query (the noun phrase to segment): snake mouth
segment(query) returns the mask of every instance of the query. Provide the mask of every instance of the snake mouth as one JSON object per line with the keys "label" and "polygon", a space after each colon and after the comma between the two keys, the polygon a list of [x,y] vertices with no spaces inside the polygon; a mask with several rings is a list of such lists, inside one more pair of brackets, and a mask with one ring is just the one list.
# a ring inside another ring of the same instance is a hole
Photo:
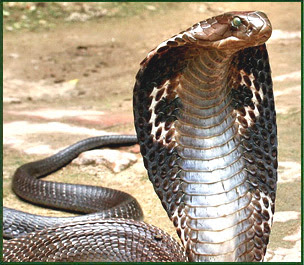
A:
{"label": "snake mouth", "polygon": [[240,32],[236,32],[236,36],[241,39],[243,39],[251,43],[251,46],[255,41],[256,45],[260,45],[267,41],[270,37],[272,32],[272,27],[270,22],[266,15],[263,12],[259,11],[254,11],[256,12],[251,12],[243,18],[242,17],[242,22],[245,27],[243,32],[239,31]]}

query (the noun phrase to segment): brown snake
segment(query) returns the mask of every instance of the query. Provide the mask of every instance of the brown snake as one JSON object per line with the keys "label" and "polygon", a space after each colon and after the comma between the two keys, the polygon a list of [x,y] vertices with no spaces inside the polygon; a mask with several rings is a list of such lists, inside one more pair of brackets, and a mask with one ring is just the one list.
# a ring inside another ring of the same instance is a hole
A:
{"label": "brown snake", "polygon": [[168,235],[156,228],[139,221],[119,219],[108,219],[64,224],[4,242],[4,260],[9,261],[195,261],[262,261],[266,251],[273,219],[277,176],[277,140],[276,121],[271,74],[265,43],[272,33],[271,25],[265,13],[257,12],[230,12],[203,21],[163,42],[149,53],[143,61],[136,77],[133,106],[136,132],[145,166],[155,190],[174,225],[182,242],[183,248]]}

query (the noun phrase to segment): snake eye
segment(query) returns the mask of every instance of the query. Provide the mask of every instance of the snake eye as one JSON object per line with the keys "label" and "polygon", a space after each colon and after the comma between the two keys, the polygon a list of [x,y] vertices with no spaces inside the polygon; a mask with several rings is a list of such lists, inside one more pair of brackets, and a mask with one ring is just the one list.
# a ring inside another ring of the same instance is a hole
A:
{"label": "snake eye", "polygon": [[240,18],[236,16],[236,18],[235,16],[232,20],[232,26],[237,27],[241,25],[242,23],[242,22]]}

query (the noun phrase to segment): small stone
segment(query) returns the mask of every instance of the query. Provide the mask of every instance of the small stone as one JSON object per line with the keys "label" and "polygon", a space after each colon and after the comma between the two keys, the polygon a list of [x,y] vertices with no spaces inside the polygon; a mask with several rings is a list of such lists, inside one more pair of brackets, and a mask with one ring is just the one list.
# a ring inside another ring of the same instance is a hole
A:
{"label": "small stone", "polygon": [[198,9],[197,10],[198,13],[205,13],[208,9],[209,8],[205,5],[200,5]]}
{"label": "small stone", "polygon": [[10,12],[5,10],[3,10],[3,16],[6,17],[10,16]]}
{"label": "small stone", "polygon": [[62,79],[58,78],[60,79],[56,79],[55,78],[54,83],[62,83],[66,80]]}
{"label": "small stone", "polygon": [[155,11],[156,9],[156,7],[152,5],[146,5],[146,9],[147,9],[151,11]]}
{"label": "small stone", "polygon": [[21,102],[22,101],[18,98],[8,97],[4,97],[3,99],[3,103],[16,104],[20,104]]}
{"label": "small stone", "polygon": [[44,25],[48,22],[44,20],[39,20],[39,24]]}
{"label": "small stone", "polygon": [[88,14],[84,14],[76,12],[74,12],[70,14],[69,17],[66,18],[65,21],[77,21],[82,22],[86,21],[90,19],[90,16]]}
{"label": "small stone", "polygon": [[12,26],[8,26],[7,25],[6,30],[11,31],[13,31],[13,27]]}
{"label": "small stone", "polygon": [[[51,146],[47,145],[38,145],[40,146],[36,146],[25,149],[24,152],[27,154],[44,155],[55,153],[56,153],[56,150],[52,149]],[[57,151],[59,151],[58,149]]]}
{"label": "small stone", "polygon": [[77,158],[72,161],[72,164],[79,165],[100,164],[104,165],[115,173],[118,173],[132,165],[137,161],[137,156],[134,154],[127,152],[117,150],[107,149],[103,149],[101,150],[93,150],[85,152],[81,154]]}
{"label": "small stone", "polygon": [[282,223],[289,221],[289,220],[293,220],[300,219],[301,214],[300,212],[292,211],[279,211],[275,213],[274,218],[274,222],[284,222]]}
{"label": "small stone", "polygon": [[34,5],[28,5],[27,8],[32,12],[36,10],[36,6]]}
{"label": "small stone", "polygon": [[11,58],[16,59],[20,57],[19,54],[15,53],[10,53],[8,56]]}

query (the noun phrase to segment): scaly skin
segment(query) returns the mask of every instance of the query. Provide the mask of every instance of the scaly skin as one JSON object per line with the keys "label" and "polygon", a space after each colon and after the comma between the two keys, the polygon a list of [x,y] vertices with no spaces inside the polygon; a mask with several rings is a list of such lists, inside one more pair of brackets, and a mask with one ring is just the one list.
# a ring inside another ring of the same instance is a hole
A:
{"label": "scaly skin", "polygon": [[[273,213],[276,187],[277,152],[276,125],[270,70],[265,42],[271,36],[271,25],[265,14],[258,12],[231,12],[201,22],[162,43],[148,54],[147,58],[142,62],[134,90],[134,108],[135,124],[144,161],[155,190],[174,225],[182,241],[189,261],[259,261],[263,259],[268,242]],[[232,25],[235,18],[241,22],[238,26]]]}

